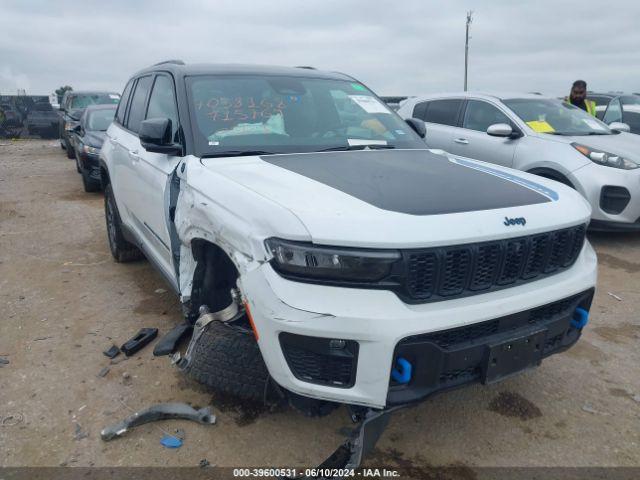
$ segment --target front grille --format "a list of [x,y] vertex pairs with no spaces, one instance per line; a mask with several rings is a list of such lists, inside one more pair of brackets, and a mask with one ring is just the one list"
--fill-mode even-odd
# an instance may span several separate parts
[[508,287],[535,280],[568,268],[574,263],[583,246],[586,231],[585,224],[571,228],[524,237],[473,244],[417,250],[402,251],[406,268],[406,276],[404,292],[399,292],[403,299],[412,303],[419,303],[468,296]]
[[523,312],[496,319],[432,333],[422,334],[411,336],[402,340],[401,344],[420,342],[430,342],[445,350],[456,348],[462,345],[494,334],[501,333],[546,321],[563,315],[567,315],[575,310],[576,304],[585,294],[580,294]]

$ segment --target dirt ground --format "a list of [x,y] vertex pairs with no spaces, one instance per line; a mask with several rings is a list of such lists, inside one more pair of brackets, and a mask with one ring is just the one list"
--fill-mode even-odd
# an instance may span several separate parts
[[[101,353],[113,343],[120,345],[142,327],[158,327],[161,335],[181,320],[178,300],[149,263],[115,264],[109,253],[104,226],[102,194],[85,194],[73,162],[67,159],[56,141],[0,141],[0,358],[10,362],[0,365],[0,466],[197,466],[203,458],[218,466],[291,466],[316,465],[343,441],[344,428],[351,426],[344,408],[323,419],[309,419],[292,410],[267,411],[214,397],[183,377],[166,357],[154,358],[150,346],[129,359],[112,362]],[[470,387],[433,397],[419,406],[396,413],[367,464],[411,467],[456,466],[462,478],[473,478],[466,469],[482,466],[640,466],[640,234],[602,234],[589,236],[600,256],[599,285],[592,311],[592,319],[579,343],[567,352],[547,359],[540,368],[496,385]],[[211,405],[219,420],[215,426],[203,426],[184,421],[169,421],[142,426],[107,444],[98,435],[103,427],[155,402],[182,401],[198,406]],[[173,432],[179,427],[187,432],[182,448],[167,450],[159,444],[164,431]],[[104,378],[97,375],[105,366],[110,368]]]

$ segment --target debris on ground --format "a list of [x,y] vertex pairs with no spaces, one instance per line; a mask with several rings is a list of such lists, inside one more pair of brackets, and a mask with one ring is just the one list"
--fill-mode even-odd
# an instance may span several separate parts
[[112,345],[110,348],[104,351],[103,352],[104,355],[111,359],[115,358],[120,353],[120,349],[115,345]]
[[104,428],[101,432],[101,437],[105,442],[121,436],[131,428],[151,422],[169,419],[184,419],[207,425],[214,424],[217,418],[211,412],[210,408],[207,407],[196,410],[192,407],[183,403],[166,403],[155,405],[149,408],[135,413],[124,420],[114,425]]
[[622,301],[622,298],[615,294],[611,292],[607,292],[608,295],[612,297],[618,301]]
[[89,434],[85,431],[82,428],[80,424],[76,422],[75,425],[74,439],[77,441],[84,439],[89,437]]
[[11,414],[4,417],[0,417],[0,425],[5,426],[14,426],[24,422],[24,415],[20,413],[15,413],[17,414]]
[[201,461],[200,459],[199,466],[201,468],[205,468],[210,466],[210,462],[206,459],[202,459]]
[[174,436],[168,435],[164,435],[161,440],[160,443],[166,448],[173,448],[171,449],[179,448],[182,446],[183,442],[181,439]]
[[136,353],[150,343],[154,339],[155,339],[158,333],[158,328],[142,328],[136,335],[122,345],[120,349],[126,356],[130,356]]
[[156,295],[157,294],[161,294],[166,293],[166,290],[161,288],[159,288],[155,290]]
[[110,369],[108,366],[103,368],[98,372],[97,376],[102,378],[103,377],[104,377],[109,373]]
[[131,375],[127,372],[123,372],[122,376],[123,382],[124,385],[126,386],[131,385],[132,379],[131,380]]
[[0,358],[0,368],[10,363],[8,359],[1,357]]
[[176,429],[175,432],[174,436],[180,439],[180,440],[184,440],[186,436],[186,431],[185,433],[184,429]]
[[597,410],[591,405],[587,403],[586,403],[582,406],[582,410],[588,413],[599,415],[603,415],[607,416],[610,415],[609,413]]

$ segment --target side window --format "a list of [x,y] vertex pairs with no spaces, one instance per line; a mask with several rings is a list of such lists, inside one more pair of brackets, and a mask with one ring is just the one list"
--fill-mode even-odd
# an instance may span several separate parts
[[619,98],[615,98],[617,99],[612,100],[607,109],[602,120],[606,123],[610,124],[614,122],[622,122],[622,107]]
[[425,113],[429,104],[429,102],[422,102],[415,105],[412,116],[414,118],[425,120]]
[[130,80],[125,87],[117,108],[115,119],[117,123],[124,124],[124,120],[127,103],[130,95],[133,84],[133,80]]
[[457,99],[448,99],[446,100],[437,100],[429,102],[424,118],[424,121],[444,125],[456,126],[459,110],[463,100]]
[[155,80],[149,101],[146,119],[155,118],[169,118],[172,123],[172,138],[177,142],[176,135],[178,128],[178,117],[172,79],[165,75],[158,75]]
[[486,132],[487,128],[491,125],[499,123],[505,123],[511,126],[511,122],[507,116],[494,106],[484,101],[473,100],[469,100],[466,109],[463,122],[463,128],[479,131]]
[[146,100],[151,84],[152,76],[146,76],[140,78],[137,83],[135,88],[129,109],[127,124],[127,128],[136,133],[139,131],[140,123],[144,119],[145,113]]

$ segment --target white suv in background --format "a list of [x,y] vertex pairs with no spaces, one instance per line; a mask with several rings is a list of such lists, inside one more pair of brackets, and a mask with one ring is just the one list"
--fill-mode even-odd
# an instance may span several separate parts
[[429,147],[441,149],[454,154],[521,170],[559,181],[576,189],[590,202],[593,212],[590,228],[609,230],[640,230],[640,136],[627,133],[629,127],[618,122],[607,125],[579,109],[558,100],[530,94],[515,94],[493,95],[466,92],[466,93],[433,95],[410,98],[402,104],[398,112],[403,118],[415,118],[424,120],[427,127],[426,142]]

